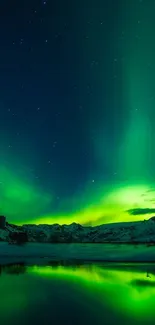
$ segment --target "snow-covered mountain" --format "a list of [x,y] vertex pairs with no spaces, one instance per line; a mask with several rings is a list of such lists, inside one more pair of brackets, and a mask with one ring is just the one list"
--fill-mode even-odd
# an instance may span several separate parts
[[125,243],[155,243],[155,217],[150,218],[152,219],[142,221],[132,222],[125,222],[109,224],[104,224],[99,226],[91,227],[84,227],[79,224],[73,223],[70,225],[64,225],[60,226],[59,224],[47,225],[27,225],[19,226],[13,225],[6,223],[5,229],[0,229],[0,240],[3,241],[13,242],[15,241],[32,242],[55,243],[102,243],[106,242]]

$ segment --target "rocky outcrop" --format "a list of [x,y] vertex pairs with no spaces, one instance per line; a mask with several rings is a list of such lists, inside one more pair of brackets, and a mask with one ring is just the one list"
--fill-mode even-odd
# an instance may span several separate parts
[[6,224],[6,220],[5,216],[0,216],[0,229],[5,229]]
[[64,225],[60,226],[59,224],[47,225],[24,225],[20,227],[15,225],[11,225],[6,223],[5,229],[0,229],[0,241],[6,241],[18,243],[32,242],[53,243],[115,243],[155,243],[155,217],[153,217],[147,221],[116,223],[110,224],[106,224],[94,227],[85,227],[78,224],[74,223],[70,225]]

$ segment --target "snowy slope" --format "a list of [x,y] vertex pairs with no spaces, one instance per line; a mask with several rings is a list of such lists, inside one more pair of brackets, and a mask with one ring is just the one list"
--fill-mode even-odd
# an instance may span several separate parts
[[12,233],[26,233],[29,242],[35,242],[58,243],[102,243],[106,242],[131,243],[135,242],[140,243],[146,243],[155,242],[155,216],[147,221],[115,223],[111,224],[106,224],[94,227],[85,227],[78,224],[74,223],[70,225],[63,225],[61,226],[57,224],[51,225],[24,225],[20,227],[19,226],[11,225],[7,224],[6,229],[0,229],[0,241],[9,241]]

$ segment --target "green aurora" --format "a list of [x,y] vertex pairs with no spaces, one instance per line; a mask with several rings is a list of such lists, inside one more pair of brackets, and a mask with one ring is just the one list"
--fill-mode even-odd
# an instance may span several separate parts
[[[122,89],[122,100],[125,114],[128,118],[118,146],[115,149],[115,153],[113,159],[117,171],[113,178],[105,183],[101,180],[87,185],[82,191],[73,197],[64,200],[60,200],[59,206],[59,210],[56,214],[52,206],[55,195],[54,186],[52,192],[47,189],[47,193],[38,184],[36,180],[27,170],[27,167],[20,157],[10,154],[5,155],[5,150],[3,145],[3,158],[0,162],[0,213],[6,215],[8,221],[18,224],[29,223],[46,223],[50,224],[54,223],[67,224],[74,222],[95,225],[108,222],[121,221],[140,220],[147,219],[154,215],[155,203],[154,172],[152,169],[152,151],[154,147],[152,132],[152,127],[154,105],[155,63],[154,65],[155,49],[155,42],[153,41],[154,25],[153,4],[150,0],[150,5],[141,2],[141,7],[132,0],[130,1],[124,1],[122,5],[122,16],[120,20],[121,30],[124,28],[125,42],[116,44],[122,57],[121,69]],[[94,155],[98,164],[101,165],[105,157],[102,144],[104,140],[100,134],[96,141],[92,140],[94,147]],[[140,210],[146,212],[141,214],[130,212]],[[15,160],[19,162],[21,161],[21,165],[15,163]]]
[[[102,190],[99,186],[98,189],[98,193],[91,193],[92,196],[87,198],[90,203],[83,206],[82,200],[77,202],[79,209],[75,209],[72,213],[60,214],[55,215],[50,213],[44,214],[44,211],[50,210],[52,205],[52,199],[49,193],[45,193],[38,189],[35,183],[31,183],[24,179],[22,179],[18,172],[14,173],[6,167],[0,167],[0,177],[1,181],[0,188],[0,194],[2,199],[1,204],[1,213],[7,216],[8,220],[17,224],[30,223],[49,223],[47,224],[53,223],[68,224],[73,222],[77,222],[83,224],[90,224],[94,225],[106,222],[123,221],[135,220],[141,220],[145,216],[138,213],[136,215],[130,211],[138,209],[144,209],[146,219],[154,214],[155,204],[154,199],[155,193],[154,189],[146,185],[141,184],[137,185],[121,184],[116,184],[112,190],[110,187],[104,190],[103,195],[100,194]],[[96,202],[93,203],[93,198],[96,197]],[[148,206],[151,210],[147,210]],[[81,207],[80,206],[81,201],[82,202]]]

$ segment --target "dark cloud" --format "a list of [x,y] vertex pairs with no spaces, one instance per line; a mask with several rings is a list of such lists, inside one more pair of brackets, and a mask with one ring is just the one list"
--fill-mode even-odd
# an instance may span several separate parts
[[155,208],[134,208],[136,209],[131,209],[127,210],[128,213],[132,215],[142,215],[155,213]]

